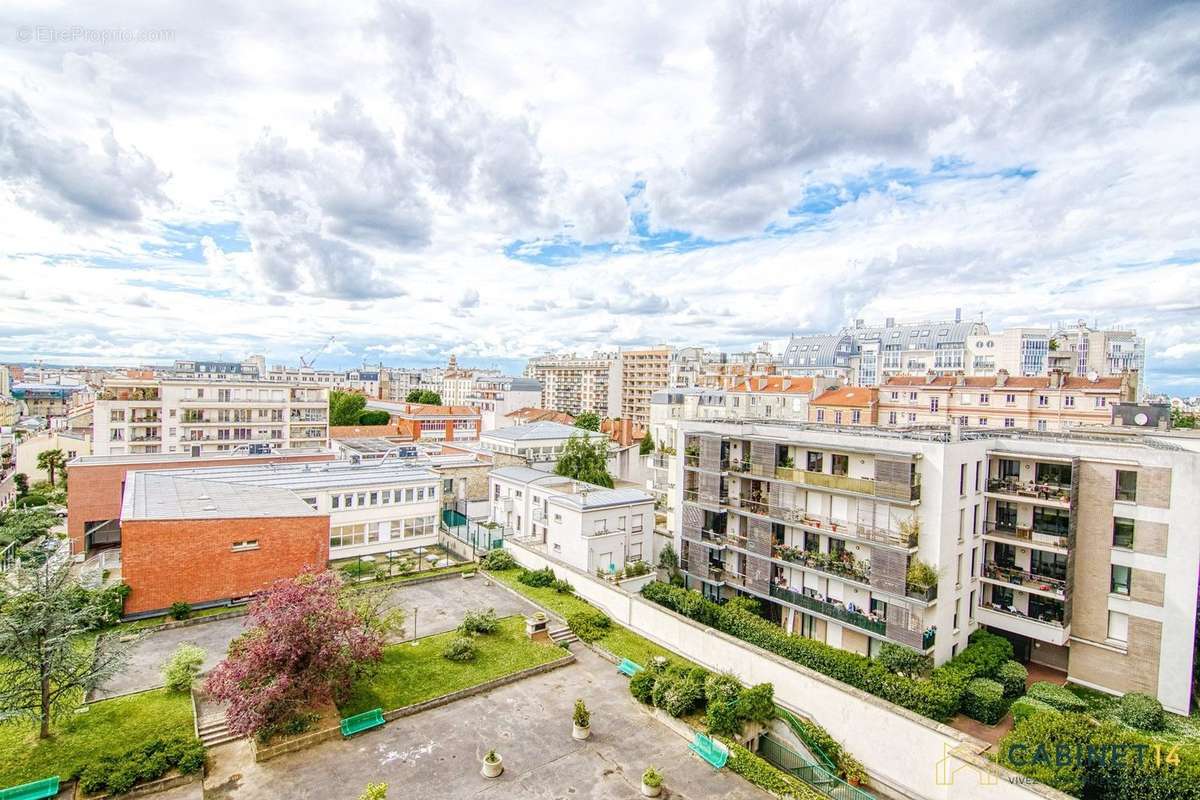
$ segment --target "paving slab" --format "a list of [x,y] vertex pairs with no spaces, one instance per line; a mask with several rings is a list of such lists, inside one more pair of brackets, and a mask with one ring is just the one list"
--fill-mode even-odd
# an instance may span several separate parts
[[230,642],[244,631],[245,617],[237,617],[147,633],[132,646],[128,664],[96,692],[96,697],[101,698],[162,686],[161,668],[175,650],[181,643],[190,643],[202,648],[206,654],[202,667],[203,671],[211,670],[225,655]]

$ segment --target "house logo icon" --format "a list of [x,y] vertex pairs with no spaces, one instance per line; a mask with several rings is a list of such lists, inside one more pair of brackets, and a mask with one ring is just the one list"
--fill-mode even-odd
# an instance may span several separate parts
[[[961,785],[966,786],[975,783],[981,786],[995,786],[999,781],[998,775],[986,766],[980,766],[969,761],[966,755],[975,756],[964,744],[952,749],[949,744],[943,744],[944,756],[935,764],[935,784],[941,786]],[[967,776],[974,773],[974,779]]]

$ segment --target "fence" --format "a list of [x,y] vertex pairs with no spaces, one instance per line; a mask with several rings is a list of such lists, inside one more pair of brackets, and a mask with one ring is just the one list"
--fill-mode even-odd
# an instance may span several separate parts
[[17,555],[17,547],[16,542],[13,542],[0,550],[0,573],[5,572],[15,567],[19,562]]
[[814,786],[824,794],[836,800],[874,800],[873,796],[864,791],[845,782],[829,771],[792,750],[768,734],[762,734],[758,744],[758,754],[772,764],[804,782]]
[[459,512],[452,509],[443,509],[441,517],[441,528],[445,533],[472,548],[473,552],[485,552],[502,547],[504,540],[504,529],[499,527],[490,528],[470,520]]

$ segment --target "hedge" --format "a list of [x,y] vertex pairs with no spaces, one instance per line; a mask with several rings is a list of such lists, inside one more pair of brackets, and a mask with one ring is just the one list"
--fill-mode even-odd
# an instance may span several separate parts
[[1060,711],[1069,712],[1085,712],[1088,707],[1087,703],[1064,687],[1059,685],[1047,682],[1036,682],[1028,688],[1027,696],[1042,701]]
[[781,627],[747,610],[743,604],[731,602],[723,606],[704,598],[699,593],[653,581],[641,590],[645,598],[699,622],[888,701],[934,719],[946,721],[958,711],[965,685],[974,677],[989,677],[1012,656],[1012,646],[1005,638],[980,631],[972,635],[971,645],[950,662],[932,671],[928,678],[914,678],[894,673],[878,661],[807,638],[788,634]]
[[1119,719],[1126,724],[1134,728],[1149,731],[1155,731],[1160,730],[1164,727],[1165,721],[1163,706],[1157,699],[1146,694],[1134,692],[1124,695],[1119,702]]
[[1009,699],[1018,697],[1025,693],[1028,676],[1027,667],[1015,661],[1005,661],[992,677],[1004,687],[1004,696]]
[[205,750],[199,740],[193,738],[175,737],[155,740],[121,755],[104,757],[84,768],[79,777],[79,788],[84,792],[90,794],[105,792],[123,795],[139,783],[156,780],[174,768],[185,774],[197,772],[204,768]]
[[1023,696],[1014,701],[1010,707],[1010,711],[1013,717],[1015,724],[1019,724],[1031,716],[1038,713],[1047,712],[1058,714],[1058,710],[1043,701],[1027,696]]
[[968,683],[963,694],[962,705],[962,711],[971,718],[990,725],[996,724],[1004,716],[1006,709],[1004,694],[1004,688],[999,682],[986,678],[975,678]]
[[591,643],[603,637],[611,627],[611,620],[603,613],[594,609],[575,611],[567,615],[566,621],[571,631],[582,641],[586,643]]

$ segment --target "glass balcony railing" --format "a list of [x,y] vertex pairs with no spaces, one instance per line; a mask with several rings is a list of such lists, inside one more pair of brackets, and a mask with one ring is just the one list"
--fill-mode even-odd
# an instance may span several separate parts
[[[816,488],[830,489],[874,496],[883,496],[891,498],[895,496],[895,488],[891,485],[884,491],[874,479],[853,477],[787,467],[775,467],[775,478]],[[901,490],[909,501],[916,501],[920,499],[920,485],[914,484]]]
[[992,493],[1005,494],[1020,498],[1047,500],[1062,502],[1070,502],[1071,485],[1029,482],[1006,478],[1004,479],[988,479],[987,490]]
[[848,609],[843,605],[828,602],[773,584],[769,587],[771,596],[794,605],[875,633],[886,637],[886,622]]
[[1049,592],[1061,598],[1065,598],[1066,590],[1066,581],[1062,579],[1049,577],[994,563],[989,561],[983,568],[983,575],[989,579],[1002,581],[1015,586]]

